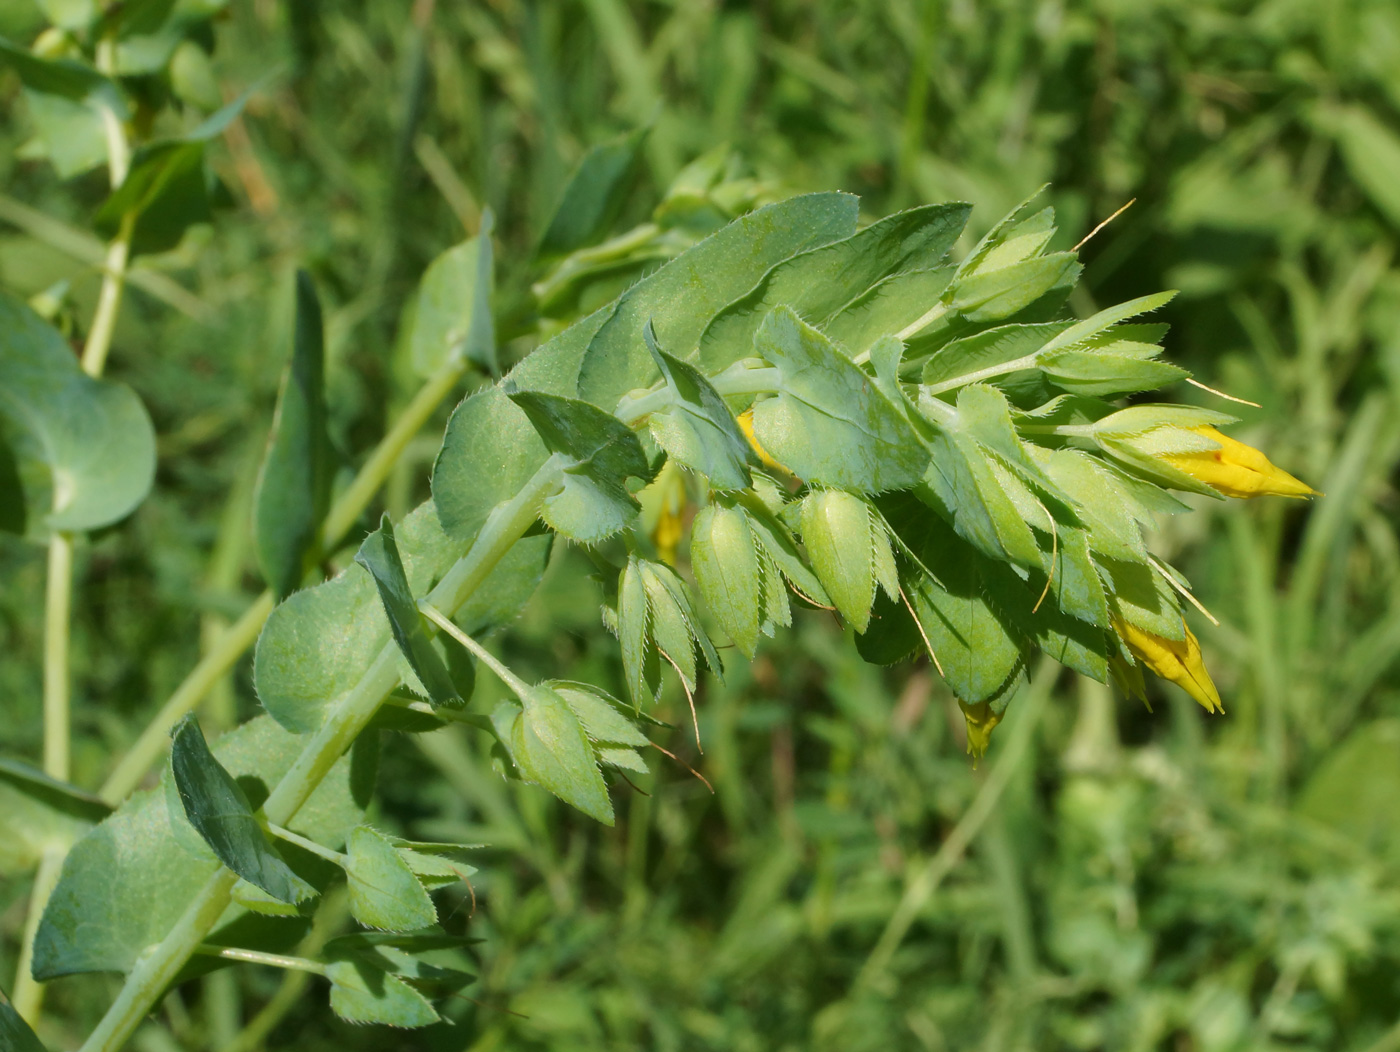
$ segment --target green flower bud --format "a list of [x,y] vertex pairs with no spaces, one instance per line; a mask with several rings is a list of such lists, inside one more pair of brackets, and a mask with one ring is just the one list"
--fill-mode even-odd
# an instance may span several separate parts
[[867,502],[855,495],[840,490],[813,490],[803,501],[801,512],[801,533],[813,569],[840,614],[862,634],[868,627],[877,582],[894,598],[899,590],[893,555],[885,526]]

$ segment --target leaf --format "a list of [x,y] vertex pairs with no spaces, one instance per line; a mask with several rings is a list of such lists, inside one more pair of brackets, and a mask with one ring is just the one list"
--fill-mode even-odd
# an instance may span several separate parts
[[1189,375],[1188,371],[1172,364],[1126,354],[1095,351],[1060,350],[1044,355],[1041,359],[1041,367],[1052,384],[1066,391],[1080,395],[1103,396],[1156,389],[1178,381]]
[[394,639],[413,673],[416,683],[434,706],[460,707],[465,705],[442,659],[434,648],[407,579],[395,540],[391,521],[386,512],[378,530],[366,537],[355,556],[355,562],[364,567],[373,578]]
[[1102,558],[1096,561],[1104,572],[1103,582],[1109,594],[1109,604],[1114,615],[1144,630],[1168,640],[1181,640],[1185,638],[1185,626],[1175,593],[1154,568],[1146,563]]
[[977,323],[1008,318],[1034,303],[1056,286],[1073,285],[1082,268],[1073,253],[1056,253],[1051,255],[1033,258],[998,269],[978,272],[955,281],[947,297],[950,309],[967,321]]
[[691,567],[704,601],[723,629],[746,657],[753,658],[760,630],[762,569],[747,516],[737,508],[711,503],[702,508],[696,516],[691,528]]
[[209,221],[212,215],[213,181],[205,166],[205,149],[209,142],[219,137],[240,113],[248,97],[246,93],[208,117],[199,126],[182,136],[149,143],[135,151],[126,177],[101,206],[94,220],[95,229],[107,239],[115,236],[125,215],[135,213],[137,218],[131,243],[131,255],[162,252],[176,247],[190,225]]
[[54,779],[26,763],[0,757],[0,875],[19,875],[31,871],[49,846],[68,847],[112,810],[103,801],[68,784]]
[[935,516],[925,511],[921,520],[894,526],[904,541],[936,576],[916,572],[906,577],[904,590],[949,687],[960,700],[970,703],[994,699],[1009,689],[1024,660],[1024,645],[989,602],[984,593],[984,570],[992,564],[965,545]]
[[1068,449],[1049,451],[1031,447],[1047,473],[1076,503],[1076,513],[1087,528],[1090,546],[1094,552],[1112,559],[1143,562],[1147,556],[1141,530],[1156,526],[1155,513],[1183,509],[1186,507],[1153,485],[1131,478],[1099,458],[1078,450]]
[[124,98],[116,83],[86,65],[74,61],[43,59],[0,36],[0,60],[14,68],[23,84],[33,123],[46,154],[61,178],[68,178],[105,162],[108,156],[109,133],[119,133],[121,123],[129,119],[130,114]]
[[954,381],[967,377],[969,383],[974,382],[977,373],[1036,355],[1058,335],[1067,330],[1067,323],[1042,323],[1038,324],[1009,324],[993,328],[952,341],[935,352],[923,366],[922,383],[952,388]]
[[546,261],[564,256],[577,249],[595,244],[607,234],[616,220],[633,182],[642,156],[642,147],[650,131],[649,124],[607,142],[592,147],[585,155],[570,179],[537,249],[537,258]]
[[331,982],[330,1003],[333,1011],[346,1022],[379,1024],[403,1028],[413,1028],[427,1026],[440,1021],[440,1017],[425,997],[402,980],[379,969],[359,961],[344,960],[327,963],[326,976]]
[[0,292],[0,429],[11,452],[23,495],[26,534],[40,540],[51,530],[82,531],[109,525],[127,516],[148,494],[155,472],[155,438],[150,419],[140,399],[127,386],[86,376],[61,335],[23,303]]
[[1074,347],[1108,331],[1114,326],[1131,318],[1160,309],[1178,295],[1175,291],[1165,291],[1127,301],[1097,312],[1089,318],[1069,326],[1046,344],[1044,350],[1049,351]]
[[467,968],[464,952],[473,940],[448,935],[435,930],[405,934],[376,932],[357,932],[336,937],[328,942],[322,951],[323,958],[329,961],[350,960],[376,970],[444,990],[458,989],[476,978]]
[[586,684],[570,681],[553,680],[543,684],[561,696],[582,725],[587,737],[596,743],[624,746],[646,746],[651,741],[621,712],[621,703],[596,687]]
[[656,344],[650,320],[644,330],[644,338],[661,373],[672,400],[666,408],[650,414],[648,424],[653,437],[673,460],[700,473],[717,489],[745,489],[752,483],[747,461],[754,455],[728,406],[705,377],[693,367],[662,352]]
[[1400,138],[1368,109],[1357,104],[1330,112],[1324,126],[1336,136],[1341,155],[1348,171],[1376,207],[1393,227],[1400,228],[1400,187],[1396,184],[1395,173],[1400,165]]
[[289,868],[271,845],[241,788],[211,754],[196,719],[188,713],[172,731],[171,770],[187,819],[226,867],[278,900],[295,904],[315,895],[315,890]]
[[695,690],[697,668],[694,655],[695,647],[699,647],[709,668],[722,678],[722,665],[707,635],[702,628],[686,584],[672,568],[661,563],[642,562],[641,567],[650,613],[651,634],[657,648],[673,661],[689,692]]
[[863,296],[888,275],[935,266],[946,254],[965,226],[971,207],[960,203],[922,206],[889,216],[842,240],[817,247],[776,264],[752,290],[717,314],[707,325],[700,339],[699,360],[707,372],[717,371],[750,354],[758,328],[775,306],[786,306],[818,328],[847,305]]
[[362,825],[355,828],[348,838],[345,868],[352,914],[359,923],[371,928],[392,931],[412,931],[437,923],[436,910],[428,894],[406,861],[388,838],[371,827]]
[[296,316],[292,355],[283,376],[272,427],[254,495],[254,543],[262,574],[280,600],[298,588],[307,570],[320,556],[320,529],[328,508],[333,464],[326,422],[322,312],[310,275],[298,270],[296,282]]
[[484,210],[478,235],[440,254],[427,268],[419,286],[408,337],[414,372],[423,379],[434,376],[449,362],[468,361],[493,374],[498,371],[492,303],[494,292],[494,267],[492,239],[494,220],[490,209]]
[[631,555],[619,578],[617,617],[621,656],[626,684],[635,709],[640,709],[643,702],[654,701],[659,681],[655,658],[648,651],[646,645],[651,629],[650,608],[639,558]]
[[853,356],[865,351],[880,337],[898,333],[924,315],[931,305],[939,301],[952,278],[955,268],[951,263],[927,269],[905,271],[888,276],[846,305],[821,327],[826,335]]
[[[323,584],[298,592],[275,608],[260,635],[254,659],[254,680],[258,695],[268,713],[289,730],[305,733],[319,728],[326,714],[354,688],[392,634],[374,579],[362,566],[354,565]],[[463,553],[465,545],[442,532],[431,502],[424,502],[400,523],[395,539],[411,593],[427,592]],[[497,569],[483,584],[483,589],[510,578],[518,569]],[[403,674],[411,674],[407,661],[401,658]]]
[[754,404],[754,431],[763,448],[802,479],[837,488],[869,493],[908,487],[919,481],[928,465],[929,455],[900,412],[874,385],[872,379],[836,350],[820,332],[804,323],[789,309],[781,306],[770,313],[755,337],[755,350],[780,370],[781,384],[778,396]]
[[432,483],[433,503],[443,529],[452,537],[470,543],[493,508],[516,495],[548,458],[549,452],[525,412],[509,398],[499,384],[478,391],[462,402],[452,414],[433,468]]
[[0,1048],[7,1052],[46,1052],[43,1045],[24,1020],[4,996],[0,992]]
[[[179,807],[169,810],[177,795],[163,787],[134,793],[119,809],[80,839],[70,852],[35,939],[34,975],[42,981],[68,974],[96,971],[129,971],[147,948],[163,939],[217,867]],[[340,845],[349,829],[359,822],[373,789],[376,748],[374,736],[364,736],[332,769],[289,824],[298,833],[334,849]],[[306,740],[282,730],[274,721],[263,715],[222,736],[213,747],[214,756],[252,798],[261,801],[301,754]],[[185,836],[201,843],[201,852],[192,853],[181,845]],[[226,923],[236,923],[236,911]],[[219,941],[219,929],[210,938]]]
[[[864,500],[851,494],[835,490],[813,490],[802,503],[801,532],[812,566],[838,611],[861,634],[867,629],[875,596],[877,563],[883,568],[893,563],[884,529]],[[896,584],[890,589],[897,594]],[[887,582],[890,575],[883,573]]]
[[757,497],[750,493],[739,495],[738,499],[748,514],[748,524],[764,553],[774,566],[799,594],[815,605],[829,606],[829,598],[816,576],[804,562],[789,531]]
[[526,688],[519,705],[504,701],[491,716],[500,740],[522,778],[539,786],[606,825],[613,825],[613,810],[596,758],[579,719],[566,702],[555,690],[542,684]]
[[845,237],[853,233],[859,204],[851,195],[831,193],[802,195],[772,204],[743,216],[679,256],[624,293],[587,344],[578,375],[578,397],[611,411],[629,390],[651,386],[657,371],[641,338],[643,324],[652,320],[658,341],[685,357],[698,340],[710,316],[752,288],[773,265],[802,251]]
[[639,506],[624,484],[630,476],[648,480],[652,472],[635,434],[617,418],[585,402],[544,394],[515,391],[507,395],[524,410],[548,449],[569,459],[564,469],[563,490],[546,498],[541,516],[553,528],[573,540],[587,544],[596,543],[626,527],[635,516]]

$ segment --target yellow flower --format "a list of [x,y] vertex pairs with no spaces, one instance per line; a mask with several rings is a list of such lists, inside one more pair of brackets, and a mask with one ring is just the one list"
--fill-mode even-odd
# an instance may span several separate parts
[[1110,617],[1112,626],[1136,658],[1159,677],[1176,683],[1210,712],[1223,711],[1220,696],[1204,664],[1196,636],[1183,624],[1185,639],[1171,640],[1149,632],[1116,617]]
[[1268,495],[1304,498],[1317,493],[1312,488],[1271,463],[1261,451],[1226,436],[1211,426],[1188,429],[1219,444],[1218,448],[1211,450],[1159,454],[1162,460],[1210,486],[1226,496],[1241,498]]
[[959,703],[965,718],[967,730],[967,752],[976,759],[980,759],[986,752],[992,732],[1002,719],[1002,714],[994,713],[989,702],[983,701],[971,705]]
[[749,444],[764,465],[788,475],[793,474],[790,470],[771,457],[758,441],[755,435],[753,425],[753,409],[748,409],[738,416],[737,421]]

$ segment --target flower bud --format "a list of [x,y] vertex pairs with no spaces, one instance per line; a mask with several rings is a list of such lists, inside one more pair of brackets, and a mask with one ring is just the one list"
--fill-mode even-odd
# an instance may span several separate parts
[[898,594],[897,576],[889,540],[884,525],[861,497],[839,490],[813,490],[804,498],[801,511],[801,532],[813,570],[839,612],[861,634],[868,628],[877,581],[893,596]]
[[1179,685],[1209,712],[1224,711],[1220,696],[1204,664],[1196,636],[1183,624],[1184,640],[1171,640],[1147,631],[1117,617],[1110,617],[1112,627],[1124,641],[1134,656],[1156,675]]
[[775,460],[759,442],[756,437],[753,425],[753,411],[751,407],[738,416],[737,421],[741,430],[751,447],[765,466],[787,475],[792,475],[791,471],[785,466]]
[[1227,496],[1241,498],[1269,495],[1304,498],[1317,493],[1312,488],[1276,466],[1260,451],[1225,435],[1213,427],[1203,426],[1187,429],[1216,443],[1216,449],[1159,454],[1162,460]]
[[984,701],[969,705],[960,701],[959,704],[965,718],[967,733],[967,752],[976,759],[980,759],[987,750],[992,732],[1000,722],[1005,711],[995,712],[990,701]]

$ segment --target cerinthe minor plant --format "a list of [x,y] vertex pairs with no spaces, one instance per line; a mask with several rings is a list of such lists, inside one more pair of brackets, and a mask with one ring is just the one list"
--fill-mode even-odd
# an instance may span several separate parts
[[[1145,319],[1171,296],[1154,294],[1074,320],[1064,306],[1081,268],[1073,252],[1050,252],[1054,214],[1028,201],[955,263],[948,258],[969,216],[965,204],[921,206],[861,227],[854,196],[808,193],[755,208],[745,190],[733,221],[696,242],[697,231],[654,224],[606,249],[588,245],[601,231],[556,219],[544,247],[561,261],[541,285],[558,301],[603,258],[612,272],[642,249],[674,257],[463,401],[452,415],[432,471],[432,498],[395,524],[385,518],[338,577],[315,584],[320,557],[337,549],[414,430],[471,367],[494,368],[490,229],[446,255],[427,273],[409,334],[426,387],[337,504],[330,507],[319,307],[309,280],[299,283],[295,348],[259,484],[255,539],[270,591],[141,740],[172,743],[160,785],[131,793],[156,751],[143,743],[102,795],[116,808],[72,845],[43,855],[25,961],[23,1014],[38,1014],[37,981],[92,970],[124,973],[122,989],[83,1049],[118,1049],[173,982],[215,964],[243,960],[311,972],[328,980],[331,1008],[348,1020],[418,1027],[440,1018],[432,998],[470,983],[458,940],[442,931],[430,889],[468,873],[460,845],[405,843],[363,824],[379,727],[421,732],[456,720],[493,737],[503,774],[532,783],[604,823],[613,822],[609,772],[642,768],[648,709],[669,673],[693,691],[702,663],[721,674],[718,642],[750,655],[802,605],[835,609],[869,660],[889,664],[925,652],[962,703],[973,751],[983,751],[1035,652],[1140,694],[1143,668],[1178,683],[1209,710],[1221,704],[1181,610],[1186,583],[1143,545],[1143,526],[1184,507],[1171,493],[1308,496],[1311,490],[1217,430],[1230,416],[1184,405],[1115,401],[1186,377],[1159,356],[1164,327]],[[116,214],[108,281],[80,376],[57,332],[24,304],[3,299],[4,431],[17,456],[30,533],[51,545],[53,676],[61,676],[72,533],[123,518],[150,485],[150,426],[130,391],[97,382],[126,263],[171,172],[157,166],[205,141],[203,125],[178,145],[147,144],[111,171]],[[526,683],[479,642],[532,593],[555,541],[587,546],[605,571],[605,620],[618,637],[627,698],[566,678]],[[258,630],[254,681],[266,713],[209,745],[188,712],[210,676],[226,669]],[[127,132],[118,85],[98,71],[10,49],[5,53],[37,91],[78,69],[113,158]],[[343,883],[359,931],[330,941],[314,960],[286,955],[328,889]],[[637,491],[648,484],[680,489],[695,507],[685,574],[669,557],[684,545],[676,515],[655,536],[639,529]],[[92,822],[105,804],[68,787],[55,745],[44,773],[11,773],[73,821]],[[480,665],[505,684],[512,698],[486,713],[471,704]],[[616,189],[585,163],[565,207]],[[52,680],[49,733],[67,738],[59,682]],[[5,1031],[30,1039],[5,1005]],[[79,413],[108,431],[78,431]]]

